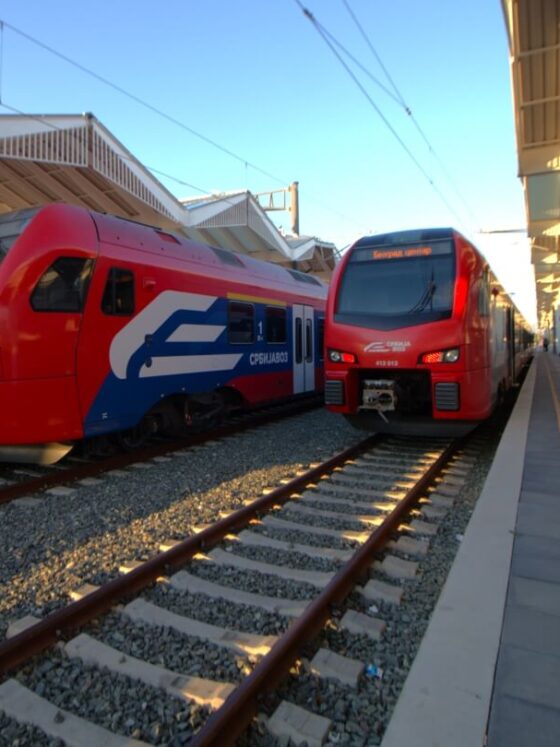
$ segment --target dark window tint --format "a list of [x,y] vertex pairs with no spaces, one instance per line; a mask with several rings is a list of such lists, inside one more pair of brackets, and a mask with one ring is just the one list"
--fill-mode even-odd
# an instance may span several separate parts
[[254,342],[254,308],[252,305],[238,302],[229,302],[228,309],[228,322],[229,342],[233,344],[250,343]]
[[324,318],[319,318],[317,324],[317,335],[318,339],[317,343],[319,360],[324,360],[324,329],[325,323]]
[[31,305],[34,310],[39,311],[80,312],[83,308],[93,267],[93,260],[76,257],[59,257],[41,277],[34,290],[31,297]]
[[134,313],[135,306],[134,299],[134,276],[132,272],[128,270],[117,268],[111,268],[108,275],[106,284],[103,295],[101,307],[104,313],[110,315],[130,315]]
[[287,270],[292,277],[299,282],[320,286],[323,284],[318,279],[311,275],[306,274],[302,272],[295,270]]
[[243,262],[233,252],[215,247],[211,246],[209,247],[222,262],[229,265],[236,266],[244,267]]
[[266,341],[269,343],[285,343],[287,340],[287,322],[286,311],[284,308],[272,307],[267,307],[265,311],[266,329]]
[[295,363],[301,363],[303,359],[303,351],[302,318],[296,318],[295,327]]
[[336,313],[339,320],[362,325],[390,329],[395,327],[412,325],[449,317],[452,310],[455,268],[454,256],[450,251],[432,256],[415,256],[403,258],[391,258],[390,249],[378,254],[382,259],[367,260],[365,253],[352,257],[346,268],[340,288]]
[[483,275],[479,285],[478,306],[479,314],[482,316],[488,316],[490,312],[489,293],[489,283],[488,272],[486,271]]
[[32,208],[6,214],[0,216],[0,261],[6,256],[13,243],[21,234],[31,219],[37,212],[39,208]]
[[309,364],[313,359],[313,323],[311,319],[307,319],[305,323],[305,359]]

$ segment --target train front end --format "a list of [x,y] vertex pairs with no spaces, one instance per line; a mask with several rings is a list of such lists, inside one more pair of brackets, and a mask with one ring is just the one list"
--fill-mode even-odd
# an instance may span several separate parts
[[55,462],[71,449],[74,442],[83,437],[82,423],[77,384],[76,359],[84,302],[97,251],[97,237],[93,222],[87,212],[78,208],[56,204],[0,215],[0,462],[26,462],[48,464]]
[[409,231],[366,237],[354,244],[338,267],[329,292],[325,338],[325,400],[329,410],[344,414],[354,426],[371,431],[416,435],[462,435],[489,414],[488,361],[483,324],[477,325],[468,315],[472,305],[473,279],[482,274],[482,261],[476,250],[451,228],[425,231]]

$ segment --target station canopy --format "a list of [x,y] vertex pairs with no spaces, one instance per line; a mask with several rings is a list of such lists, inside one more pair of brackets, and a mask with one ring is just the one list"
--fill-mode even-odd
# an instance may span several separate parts
[[79,205],[96,211],[108,213],[183,234],[192,239],[319,275],[328,281],[333,268],[336,247],[332,244],[307,237],[287,238],[278,230],[256,198],[248,191],[206,196],[179,200],[91,114],[78,115],[0,115],[0,213],[57,202]]
[[553,308],[560,306],[560,5],[559,0],[502,0],[509,43],[519,170],[524,189],[527,220],[537,287],[537,311],[539,324],[543,329],[552,326]]

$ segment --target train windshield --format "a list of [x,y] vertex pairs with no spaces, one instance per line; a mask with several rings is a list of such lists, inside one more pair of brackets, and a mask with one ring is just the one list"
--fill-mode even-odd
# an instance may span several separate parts
[[417,325],[450,317],[452,312],[455,271],[455,257],[453,240],[448,239],[421,245],[361,246],[355,249],[347,265],[340,287],[335,318],[341,322],[379,329],[394,329],[398,327]]
[[23,231],[33,216],[35,215],[39,208],[32,208],[0,215],[0,262],[4,259],[12,245]]

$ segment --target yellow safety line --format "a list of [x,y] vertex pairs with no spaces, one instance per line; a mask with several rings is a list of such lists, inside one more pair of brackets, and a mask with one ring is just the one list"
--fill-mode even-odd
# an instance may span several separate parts
[[555,388],[554,383],[550,369],[550,364],[548,361],[548,353],[545,361],[547,361],[545,365],[550,386],[553,398],[554,405],[556,413],[557,425],[560,432],[560,401],[556,392]]
[[268,298],[257,296],[228,292],[226,297],[231,300],[246,301],[246,302],[257,303],[282,307],[287,307],[287,302],[281,300]]

